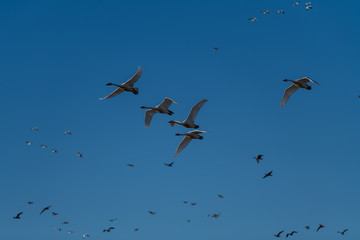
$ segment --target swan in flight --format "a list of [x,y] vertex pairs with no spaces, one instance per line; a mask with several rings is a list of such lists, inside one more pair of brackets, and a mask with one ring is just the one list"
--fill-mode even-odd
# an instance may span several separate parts
[[142,74],[143,68],[139,67],[138,66],[138,70],[134,76],[132,77],[126,82],[122,84],[118,85],[119,84],[109,83],[105,85],[110,86],[112,85],[115,86],[119,87],[117,89],[107,96],[103,98],[100,98],[100,100],[102,100],[114,97],[121,93],[125,91],[131,92],[136,95],[138,94],[138,88],[134,88],[134,84],[138,81]]
[[183,134],[176,134],[176,136],[185,136],[184,138],[179,145],[174,155],[175,156],[176,156],[190,143],[192,139],[197,139],[201,140],[204,138],[198,134],[204,133],[208,133],[206,131],[194,130],[196,131],[191,131],[187,133]]
[[314,83],[318,85],[320,84],[310,78],[304,77],[296,80],[290,80],[286,79],[282,81],[287,82],[292,82],[293,84],[285,90],[281,103],[281,107],[283,107],[293,93],[297,91],[299,88],[303,88],[309,90],[311,90],[311,86],[310,86],[306,83],[310,82]]
[[164,114],[173,115],[174,113],[168,109],[173,102],[176,103],[175,101],[169,98],[165,97],[165,98],[162,103],[154,107],[149,107],[143,106],[140,108],[145,109],[150,109],[146,111],[145,120],[145,127],[147,128],[149,127],[152,120],[154,114],[156,113],[160,113]]
[[187,128],[191,128],[198,129],[200,125],[196,125],[194,122],[197,115],[202,106],[208,101],[207,99],[203,99],[194,106],[192,108],[187,118],[183,122],[177,121],[172,121],[174,120],[169,121],[171,127],[172,127],[177,124],[181,125]]

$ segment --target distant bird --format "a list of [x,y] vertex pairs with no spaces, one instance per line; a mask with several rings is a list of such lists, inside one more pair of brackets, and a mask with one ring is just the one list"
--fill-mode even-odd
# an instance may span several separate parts
[[306,83],[310,82],[314,83],[318,85],[320,84],[311,79],[307,77],[304,77],[302,78],[295,80],[290,80],[286,79],[282,81],[287,82],[292,82],[293,84],[285,90],[281,103],[281,107],[283,107],[293,93],[295,93],[299,88],[303,88],[309,90],[313,89]]
[[78,157],[82,158],[83,156],[83,154],[79,152],[77,154]]
[[30,146],[32,143],[29,141],[25,141],[28,146]]
[[40,129],[38,127],[34,127],[30,130],[34,131],[38,131]]
[[298,6],[299,4],[299,2],[296,2],[291,5],[293,6]]
[[249,21],[253,22],[257,20],[257,18],[254,18],[252,17],[248,19]]
[[20,216],[24,213],[22,212],[18,213],[15,217],[12,218],[15,219],[21,219],[21,217]]
[[190,221],[190,219],[187,219],[187,223],[191,222]]
[[170,162],[172,163],[164,163],[164,165],[168,167],[172,167],[174,163],[175,162]]
[[156,212],[150,211],[148,211],[151,216],[156,214]]
[[44,212],[49,210],[51,206],[48,206],[44,208],[43,209],[40,213],[40,215]]
[[293,231],[290,233],[286,234],[286,238],[289,236],[293,236],[294,233],[299,233],[297,231]]
[[67,135],[72,135],[72,132],[70,131],[65,131],[64,134]]
[[310,226],[305,226],[305,227],[308,231],[310,228]]
[[51,152],[53,153],[57,153],[57,150],[56,149],[52,149]]
[[83,239],[87,237],[91,237],[90,236],[89,234],[83,234],[82,237]]
[[277,13],[280,14],[284,14],[286,12],[283,10],[278,10]]
[[306,4],[305,2],[305,6],[312,5],[312,3],[311,2],[307,2]]
[[184,204],[187,204],[189,202],[187,201],[183,201]]
[[207,99],[203,99],[194,106],[192,108],[189,114],[185,120],[181,122],[179,121],[172,121],[174,120],[169,121],[171,127],[172,127],[178,124],[179,125],[181,125],[187,128],[191,128],[198,129],[200,125],[196,125],[194,122],[197,115],[202,106],[208,101]]
[[136,228],[132,231],[136,232],[139,231],[139,228]]
[[128,167],[132,168],[136,165],[133,164],[127,164]]
[[35,203],[31,201],[30,201],[26,202],[29,204],[27,205],[31,205]]
[[111,222],[113,222],[117,220],[117,218],[114,218],[109,220]]
[[60,215],[58,213],[54,212],[52,212],[52,216],[55,216]]
[[221,213],[219,212],[217,215],[216,213],[211,216],[211,218],[215,218],[216,219],[220,217]]
[[317,233],[320,229],[325,228],[325,226],[321,224],[319,224],[319,226],[316,231]]
[[221,199],[225,198],[224,197],[223,195],[219,194],[218,193],[218,197]]
[[261,154],[257,155],[259,156],[253,157],[256,161],[258,163],[261,161],[259,160],[263,160],[263,155]]
[[269,171],[271,172],[266,173],[263,178],[264,179],[270,176],[274,176],[272,174],[273,171]]
[[130,92],[131,92],[136,95],[138,95],[139,91],[138,91],[139,89],[138,88],[134,88],[134,84],[138,81],[142,74],[143,68],[139,67],[138,66],[138,70],[135,75],[131,77],[128,81],[120,85],[111,83],[106,84],[107,86],[111,86],[111,85],[119,87],[117,89],[107,96],[103,98],[100,98],[100,100],[102,100],[114,97],[121,93],[125,91]]
[[280,235],[285,231],[280,231],[279,233],[274,235],[275,237],[280,238]]
[[195,202],[191,203],[191,206],[196,206],[197,204],[198,203]]
[[214,47],[213,50],[215,51],[219,50],[219,47]]
[[63,231],[62,230],[61,228],[55,228],[55,230],[59,231]]
[[112,227],[109,227],[108,229],[104,229],[103,232],[112,232],[110,231],[116,228]]
[[340,233],[342,235],[346,234],[344,233],[348,231],[348,229],[346,229],[342,231],[337,231],[337,233]]
[[66,233],[71,234],[73,233],[73,231],[69,231]]
[[312,10],[312,6],[310,5],[309,5],[305,7],[306,10],[309,11],[307,10]]
[[64,225],[68,224],[70,223],[66,221],[61,223]]
[[41,149],[42,147],[43,149],[48,147],[45,145],[41,145]]
[[269,14],[271,12],[268,10],[264,10],[260,12],[264,14]]
[[147,128],[149,127],[152,120],[154,114],[156,113],[160,113],[164,114],[173,115],[174,113],[168,109],[172,103],[176,103],[175,101],[169,98],[165,97],[165,99],[158,105],[154,107],[149,107],[143,106],[140,108],[145,109],[150,109],[146,111],[145,120],[145,127]]
[[192,139],[197,139],[201,140],[204,138],[198,134],[204,133],[208,133],[206,131],[194,130],[196,131],[191,131],[187,133],[183,134],[181,134],[177,133],[176,136],[185,136],[179,145],[174,155],[175,156],[176,156],[190,143]]

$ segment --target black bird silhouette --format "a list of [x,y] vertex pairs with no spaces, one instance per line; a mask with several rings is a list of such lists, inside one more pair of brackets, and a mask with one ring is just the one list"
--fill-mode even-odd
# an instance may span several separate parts
[[190,204],[192,205],[190,206],[194,206],[198,204],[195,202]]
[[132,168],[132,167],[136,166],[133,164],[127,164],[127,166]]
[[183,201],[184,204],[187,204],[189,202],[187,201]]
[[265,174],[263,178],[264,179],[270,176],[274,176],[272,174],[273,171],[269,171],[271,172]]
[[189,219],[187,219],[187,223],[188,223],[192,220]]
[[114,218],[109,220],[111,222],[113,222],[117,220],[117,218]]
[[132,231],[136,232],[139,231],[139,228],[136,228]]
[[219,47],[214,47],[213,50],[215,51],[219,50]]
[[55,230],[62,231],[62,229],[60,228],[55,228]]
[[317,233],[321,228],[325,228],[325,226],[321,224],[319,224],[319,226],[316,231]]
[[151,216],[156,214],[156,212],[148,211],[149,212]]
[[58,214],[59,213],[53,212],[52,211],[52,216],[57,216]]
[[18,213],[15,217],[12,218],[15,219],[21,219],[21,217],[20,216],[24,213],[22,212]]
[[285,231],[280,231],[278,234],[274,235],[275,237],[280,238],[280,235]]
[[305,226],[305,227],[308,231],[310,228],[310,226]]
[[293,236],[294,233],[299,233],[297,231],[293,231],[290,233],[286,234],[286,238],[288,238],[288,236]]
[[109,227],[108,229],[104,229],[103,232],[111,232],[112,229],[116,229],[113,227]]
[[29,204],[27,205],[30,205],[34,203],[35,202],[30,201],[26,202]]
[[66,221],[61,223],[64,224],[62,225],[68,224],[70,223]]
[[258,156],[254,157],[253,157],[256,161],[258,163],[261,161],[259,160],[263,160],[263,155],[259,154]]
[[44,212],[50,209],[51,206],[48,206],[44,208],[40,213],[40,215]]
[[224,196],[220,194],[218,194],[218,197],[222,199],[224,198]]
[[220,217],[221,213],[219,212],[217,215],[216,213],[211,216],[211,218],[216,218],[216,219]]
[[79,152],[77,154],[78,157],[82,158],[83,156],[83,154]]
[[164,163],[164,165],[168,167],[172,167],[174,163],[175,162],[170,162],[172,163]]
[[336,232],[341,234],[344,235],[346,231],[347,233],[348,229],[347,229],[343,230],[342,232],[340,231]]

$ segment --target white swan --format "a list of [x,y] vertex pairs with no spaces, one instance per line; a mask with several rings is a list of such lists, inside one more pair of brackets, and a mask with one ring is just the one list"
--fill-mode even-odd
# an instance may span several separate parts
[[282,81],[287,82],[289,81],[293,83],[292,85],[285,90],[281,103],[281,107],[283,107],[293,93],[297,91],[299,88],[303,88],[309,90],[311,90],[311,86],[307,85],[308,82],[311,82],[316,84],[318,85],[320,84],[310,78],[304,77],[299,79],[292,81],[294,80],[290,80],[286,79]]
[[138,81],[142,74],[143,68],[139,67],[138,66],[138,70],[134,76],[132,77],[126,82],[120,85],[111,83],[106,84],[107,86],[111,86],[111,85],[119,87],[117,89],[107,96],[103,98],[100,98],[100,100],[102,100],[114,97],[123,92],[124,91],[126,91],[131,92],[136,95],[138,94],[138,88],[134,88],[134,84]]
[[208,133],[206,131],[194,130],[196,131],[191,131],[187,133],[183,134],[176,134],[176,136],[185,136],[184,138],[179,145],[174,155],[175,156],[179,154],[191,141],[193,139],[197,139],[201,140],[204,138],[198,134],[204,133]]
[[183,122],[177,121],[172,121],[174,120],[169,121],[171,127],[172,127],[177,124],[181,125],[187,128],[191,128],[198,129],[200,125],[196,125],[194,122],[197,115],[202,106],[208,101],[207,99],[203,99],[194,106],[192,108],[187,118]]
[[145,127],[147,128],[149,127],[152,120],[153,116],[155,113],[159,113],[171,115],[174,113],[168,109],[173,102],[176,103],[175,101],[171,99],[166,97],[163,101],[163,102],[158,105],[154,107],[149,107],[143,106],[140,108],[145,109],[150,109],[146,111],[145,120]]

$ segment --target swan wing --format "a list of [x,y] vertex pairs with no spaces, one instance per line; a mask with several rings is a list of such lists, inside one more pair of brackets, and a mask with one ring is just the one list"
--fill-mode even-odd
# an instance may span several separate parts
[[305,83],[311,82],[316,84],[319,85],[319,83],[307,77],[302,77],[304,78],[297,79],[296,82]]
[[298,87],[293,84],[285,90],[281,103],[281,107],[283,107],[293,93],[297,91],[295,90],[298,90]]
[[205,102],[209,101],[207,99],[203,99],[194,106],[192,108],[186,120],[185,121],[185,122],[189,122],[194,123],[196,117],[198,113],[201,108],[205,103]]
[[175,154],[173,155],[176,156],[190,143],[192,139],[190,137],[186,136],[181,142],[178,147]]
[[171,99],[166,97],[163,101],[164,102],[160,103],[157,107],[156,105],[156,108],[161,108],[168,109],[173,102],[176,103],[175,101]]
[[147,128],[149,127],[152,120],[153,116],[156,112],[155,110],[148,110],[146,111],[145,120],[145,127]]
[[100,98],[100,100],[103,100],[114,97],[123,92],[124,91],[120,89],[122,88],[117,88],[117,89],[107,96],[103,98]]
[[143,68],[139,67],[138,66],[138,71],[136,72],[134,76],[131,77],[128,81],[123,84],[124,85],[126,85],[130,87],[133,87],[136,82],[138,81],[142,74]]

